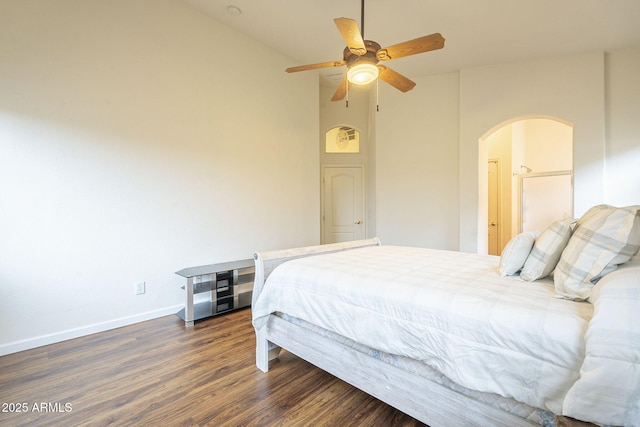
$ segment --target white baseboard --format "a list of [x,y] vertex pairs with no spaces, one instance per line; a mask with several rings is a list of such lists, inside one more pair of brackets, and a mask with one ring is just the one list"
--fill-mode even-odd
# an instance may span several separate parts
[[182,305],[178,305],[147,312],[81,327],[58,332],[18,341],[8,343],[0,345],[0,356],[6,355],[47,345],[92,334],[109,330],[165,316],[174,314],[184,307]]

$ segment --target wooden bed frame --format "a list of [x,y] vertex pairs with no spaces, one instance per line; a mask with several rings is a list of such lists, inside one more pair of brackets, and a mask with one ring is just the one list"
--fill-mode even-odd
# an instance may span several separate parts
[[[277,357],[281,347],[288,351],[411,416],[431,426],[450,425],[468,425],[494,427],[534,426],[538,424],[466,396],[427,379],[408,372],[380,360],[372,358],[358,351],[275,316],[271,315],[265,325],[256,330],[256,366],[265,373],[269,368],[269,361]],[[267,278],[274,268],[288,260],[370,246],[380,245],[380,241],[376,238],[365,240],[278,251],[255,253],[255,276],[253,302],[257,299]]]

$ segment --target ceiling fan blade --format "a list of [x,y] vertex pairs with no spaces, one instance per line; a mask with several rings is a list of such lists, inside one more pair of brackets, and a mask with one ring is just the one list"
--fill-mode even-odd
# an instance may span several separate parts
[[406,92],[412,89],[417,84],[399,73],[387,67],[378,64],[379,72],[379,78],[403,92]]
[[345,41],[347,46],[352,53],[359,56],[364,55],[367,51],[362,35],[355,20],[348,18],[335,18],[334,21],[342,36]]
[[338,67],[346,65],[346,61],[329,61],[331,62],[326,62],[314,64],[305,65],[292,67],[286,69],[285,71],[289,73],[309,70],[316,69],[334,67]]
[[440,33],[435,33],[430,35],[401,43],[378,50],[376,53],[377,58],[381,61],[385,61],[404,57],[412,55],[426,52],[443,48],[445,40]]
[[348,81],[346,75],[345,76],[338,87],[330,101],[339,101],[343,99],[346,95],[347,91],[347,87]]

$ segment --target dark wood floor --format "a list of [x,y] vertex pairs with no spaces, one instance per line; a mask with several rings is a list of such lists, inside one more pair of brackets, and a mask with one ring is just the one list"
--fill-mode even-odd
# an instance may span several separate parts
[[10,355],[0,357],[0,426],[73,426],[77,425],[164,426],[425,426],[419,422],[324,372],[291,354],[284,352],[265,375],[255,367],[255,343],[250,308],[197,322],[193,328],[185,328],[183,322],[175,316],[169,316],[97,334]]

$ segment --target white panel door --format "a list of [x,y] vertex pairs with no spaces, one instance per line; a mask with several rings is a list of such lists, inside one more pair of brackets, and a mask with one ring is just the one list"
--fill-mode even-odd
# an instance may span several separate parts
[[324,167],[323,172],[323,228],[322,243],[333,243],[356,240],[364,238],[365,232],[365,227],[363,214],[364,206],[363,167]]

